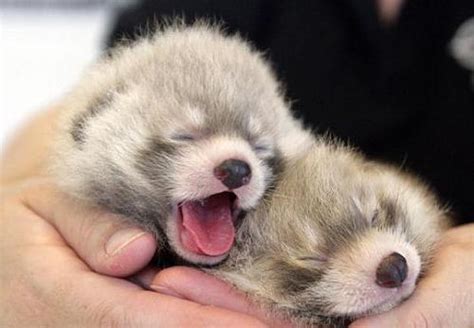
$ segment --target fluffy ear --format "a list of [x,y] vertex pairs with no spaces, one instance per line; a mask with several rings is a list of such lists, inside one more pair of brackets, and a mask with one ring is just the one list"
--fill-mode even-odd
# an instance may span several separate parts
[[300,157],[307,153],[314,144],[314,137],[309,130],[303,129],[300,122],[291,119],[288,123],[286,128],[281,131],[285,131],[285,134],[281,137],[279,142],[281,151],[283,158],[288,159],[295,159]]
[[81,112],[73,119],[72,126],[70,133],[73,139],[76,143],[80,145],[84,143],[85,139],[85,135],[84,130],[85,130],[90,119],[97,115],[111,103],[113,99],[114,92],[107,92],[91,100],[87,106],[87,109]]

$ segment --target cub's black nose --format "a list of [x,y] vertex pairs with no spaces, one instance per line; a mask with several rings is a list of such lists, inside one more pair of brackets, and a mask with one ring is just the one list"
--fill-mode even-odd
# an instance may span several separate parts
[[392,288],[399,287],[407,277],[407,273],[408,269],[406,260],[401,254],[394,252],[388,256],[383,259],[379,265],[376,271],[376,283],[380,286],[386,288]]
[[244,185],[249,183],[251,178],[251,170],[249,166],[246,162],[239,160],[234,159],[230,159],[224,161],[218,166],[214,168],[214,176],[230,189],[236,189]]

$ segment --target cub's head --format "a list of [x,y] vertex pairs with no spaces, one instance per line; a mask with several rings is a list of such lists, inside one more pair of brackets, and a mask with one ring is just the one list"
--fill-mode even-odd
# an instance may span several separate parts
[[[66,104],[71,110],[65,114],[63,137],[58,146],[58,159],[54,169],[60,183],[66,190],[134,220],[156,233],[168,248],[187,261],[199,264],[216,264],[226,257],[233,244],[238,219],[247,211],[255,207],[271,183],[278,170],[285,147],[289,149],[306,138],[304,133],[299,135],[299,125],[291,116],[272,72],[261,56],[239,38],[225,36],[217,30],[204,25],[191,27],[171,27],[131,46],[120,48],[94,67],[69,97]],[[293,136],[291,147],[283,143],[283,135]]]
[[[444,227],[443,219],[445,214],[439,207],[436,200],[420,182],[390,167],[366,161],[349,149],[320,142],[307,155],[287,167],[262,214],[262,221],[248,220],[239,238],[239,243],[246,244],[250,238],[257,248],[252,251],[255,280],[267,281],[264,287],[257,287],[253,292],[264,297],[291,315],[308,322],[336,324],[355,318],[388,310],[401,302],[413,292],[416,282],[429,262],[438,236]],[[253,283],[242,283],[248,287]]]

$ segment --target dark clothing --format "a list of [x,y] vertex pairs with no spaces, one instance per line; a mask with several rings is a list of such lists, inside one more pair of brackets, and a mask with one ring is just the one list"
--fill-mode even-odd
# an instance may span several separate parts
[[239,32],[268,54],[287,90],[288,97],[294,101],[293,109],[318,132],[328,131],[358,147],[370,157],[402,165],[425,179],[452,208],[459,222],[467,222],[474,219],[474,198],[471,191],[474,184],[474,94],[470,80],[470,72],[458,64],[448,53],[448,44],[461,23],[474,15],[474,0],[438,1],[408,0],[401,13],[398,23],[390,28],[384,28],[378,21],[374,0],[316,0],[312,1],[282,0],[264,0],[228,1],[222,0],[149,0],[121,13],[109,41],[109,45],[124,36],[132,37],[155,17],[182,15],[190,22],[195,18],[210,17],[222,20],[230,30]]

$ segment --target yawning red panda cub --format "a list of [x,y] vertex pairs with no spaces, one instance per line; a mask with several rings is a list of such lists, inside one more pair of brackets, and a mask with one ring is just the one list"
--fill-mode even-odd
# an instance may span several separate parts
[[237,36],[226,36],[217,28],[204,23],[198,23],[190,27],[178,24],[169,26],[130,45],[123,45],[101,60],[89,70],[77,87],[68,96],[61,126],[62,132],[52,170],[63,189],[79,198],[104,207],[129,219],[155,233],[162,251],[169,253],[177,260],[195,264],[213,265],[225,259],[234,243],[236,228],[246,212],[256,207],[273,180],[282,162],[281,154],[291,154],[307,141],[308,135],[302,131],[299,123],[292,117],[271,69],[262,56]]

